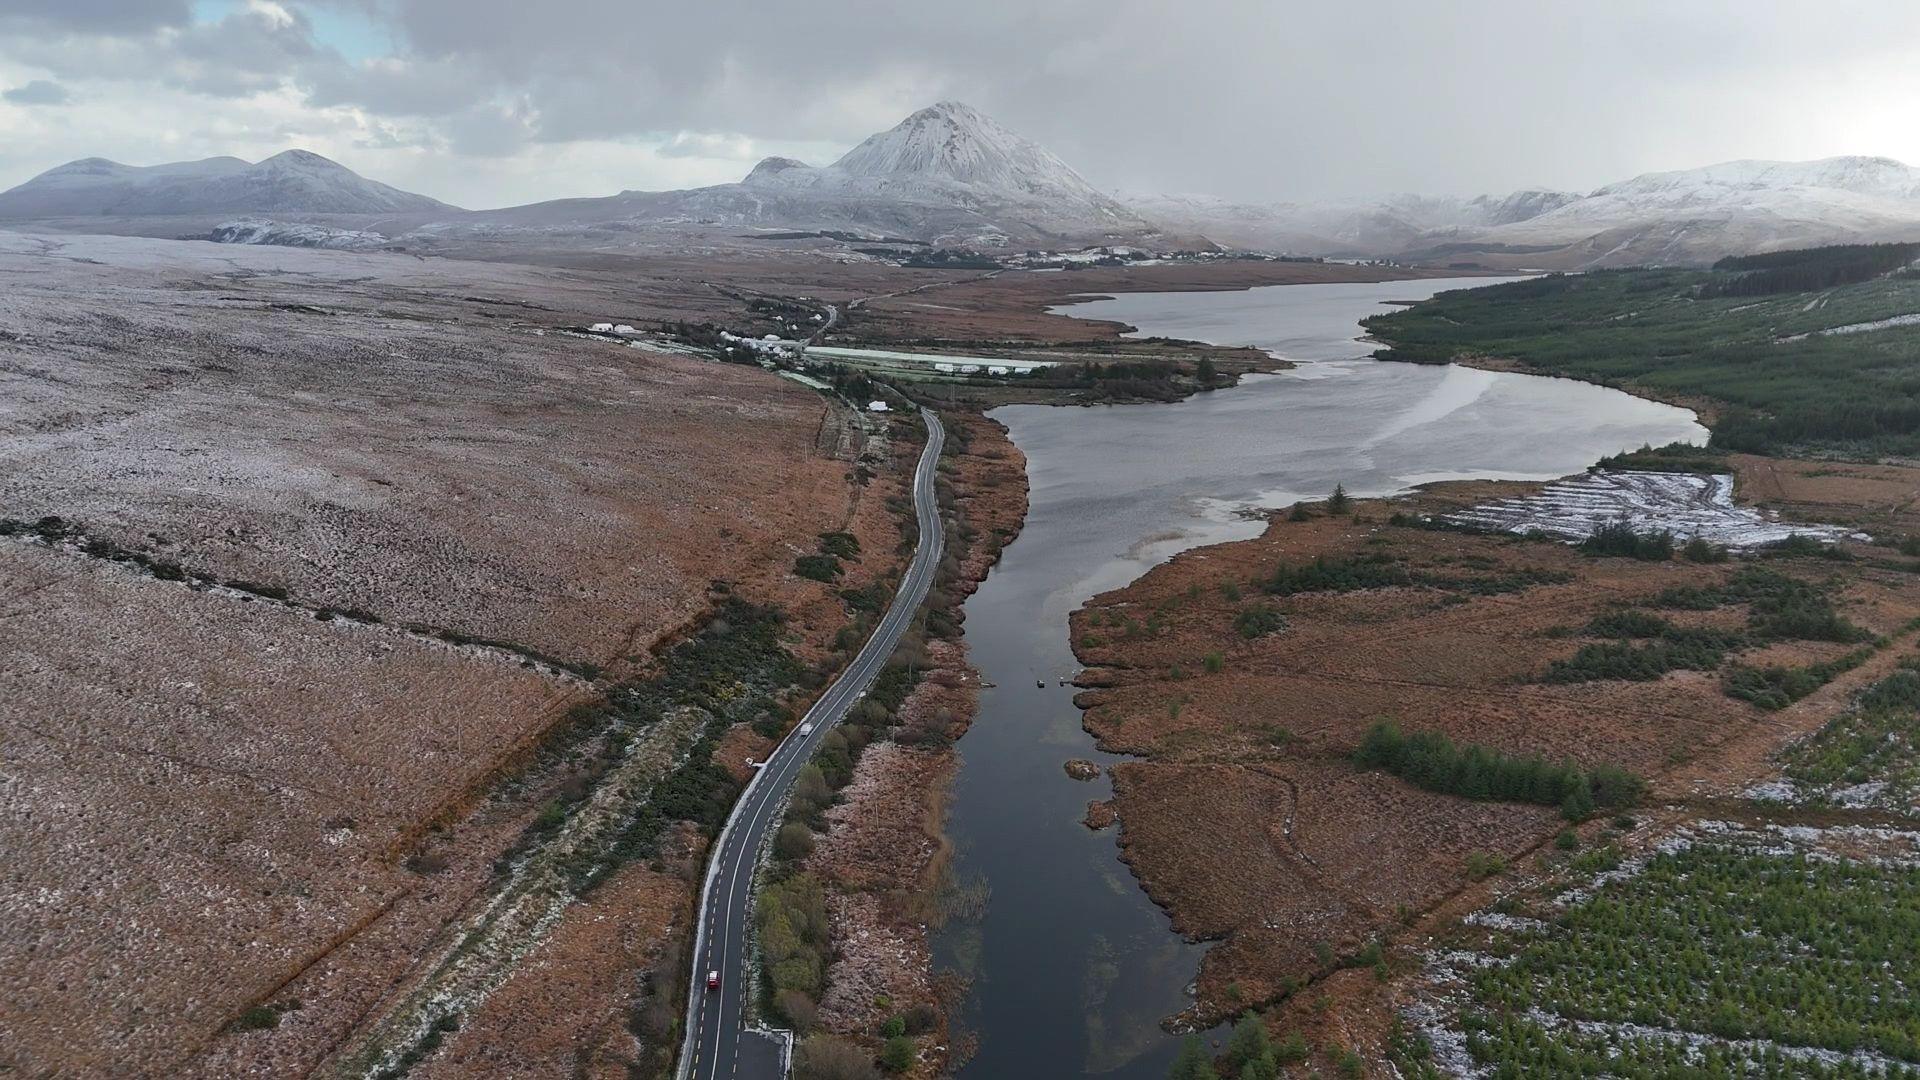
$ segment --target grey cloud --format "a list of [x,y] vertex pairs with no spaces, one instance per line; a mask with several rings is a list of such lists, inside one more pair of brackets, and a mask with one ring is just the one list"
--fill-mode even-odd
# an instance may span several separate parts
[[[1812,156],[1802,151],[1900,153],[1891,146],[1833,146],[1821,116],[1857,118],[1863,104],[1910,99],[1915,83],[1866,85],[1867,73],[1912,70],[1920,7],[1903,0],[1839,0],[1836,8],[1738,0],[1629,0],[1579,7],[1524,0],[1382,0],[1359,6],[1288,0],[1001,0],[903,5],[894,0],[700,0],[281,0],[298,17],[289,25],[242,10],[213,27],[181,24],[179,3],[159,3],[163,17],[132,19],[135,0],[0,0],[9,12],[33,9],[41,30],[11,34],[0,20],[0,51],[83,90],[86,78],[139,79],[226,97],[292,86],[312,110],[351,106],[377,121],[363,137],[381,145],[435,146],[457,155],[492,158],[544,143],[666,137],[664,155],[731,159],[743,146],[847,145],[937,98],[960,97],[1053,149],[1096,183],[1110,188],[1204,192],[1245,199],[1352,197],[1399,190],[1468,194],[1530,186],[1586,188],[1655,168],[1683,168],[1740,156]],[[353,64],[317,43],[301,11],[323,2],[349,17],[381,20],[399,45],[398,56]],[[576,194],[555,176],[553,194]]]
[[[967,4],[903,5],[887,0],[643,2],[628,0],[412,0],[389,11],[409,54],[396,70],[335,94],[376,112],[450,111],[445,71],[469,72],[475,102],[510,93],[528,102],[525,136],[548,143],[684,131],[730,132],[761,142],[811,140],[849,143],[940,97],[961,97],[1051,147],[1103,186],[1203,191],[1241,198],[1328,197],[1394,190],[1503,191],[1528,185],[1592,186],[1650,168],[1691,166],[1726,157],[1784,154],[1767,104],[1798,93],[1783,73],[1835,78],[1864,59],[1888,54],[1920,36],[1920,9],[1896,0],[1855,0],[1844,19],[1811,7],[1703,0],[1684,5],[1636,0],[1582,9],[1515,0],[1382,0],[1369,6],[1249,0],[1190,0],[1178,6],[1149,0],[976,0]],[[1705,90],[1722,96],[1709,119],[1695,105]]]
[[427,128],[410,125],[405,125],[376,120],[369,123],[353,141],[358,148],[380,150],[427,147],[439,149],[444,149],[444,142]]
[[901,5],[877,0],[843,0],[828,4],[772,4],[727,0],[688,4],[615,0],[568,0],[538,5],[500,5],[486,18],[474,18],[471,5],[457,0],[414,0],[398,16],[404,35],[420,57],[462,60],[525,92],[539,113],[538,136],[557,141],[609,133],[630,134],[678,130],[732,131],[759,138],[857,138],[924,103],[964,71],[976,89],[1031,61],[1020,55],[1072,40],[1113,13],[1142,5],[1137,1],[1056,0],[1042,5],[994,0],[958,5]]
[[295,9],[293,21],[284,23],[264,13],[241,8],[217,23],[194,25],[173,38],[167,54],[167,77],[183,89],[215,96],[244,96],[277,87],[302,66],[336,58],[323,53],[312,41],[310,23]]
[[335,54],[314,45],[310,23],[295,9],[293,20],[284,22],[264,12],[241,8],[217,22],[126,32],[57,33],[0,35],[0,53],[47,70],[71,84],[87,80],[142,81],[216,97],[241,97],[280,87],[307,68],[345,63]]
[[756,161],[760,156],[752,139],[736,134],[687,132],[682,130],[663,143],[657,152],[664,157],[693,157],[711,159],[727,159],[744,162]]
[[440,117],[460,113],[473,106],[477,93],[484,97],[497,83],[488,70],[460,59],[379,58],[356,65],[345,63],[309,66],[300,76],[310,104],[323,107],[351,104],[376,115]]
[[192,14],[190,0],[6,0],[0,7],[0,27],[11,23],[16,31],[26,29],[121,32],[148,30],[158,27],[184,25]]
[[524,147],[528,140],[529,126],[525,117],[509,109],[488,105],[479,105],[448,118],[446,128],[451,148],[455,153],[477,157],[500,157],[509,155]]
[[20,86],[0,91],[0,98],[11,104],[26,106],[54,106],[66,104],[71,100],[71,94],[63,85],[46,80],[34,80]]

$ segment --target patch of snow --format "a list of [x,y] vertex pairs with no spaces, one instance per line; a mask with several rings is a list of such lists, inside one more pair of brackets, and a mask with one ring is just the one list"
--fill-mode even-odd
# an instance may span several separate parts
[[1466,924],[1504,931],[1525,933],[1545,931],[1549,924],[1537,919],[1503,914],[1491,911],[1479,911],[1471,914],[1463,920]]
[[1622,521],[1643,532],[1665,530],[1683,540],[1696,537],[1734,549],[1751,548],[1804,535],[1827,543],[1857,535],[1844,528],[1781,522],[1733,503],[1733,478],[1729,475],[1600,470],[1549,485],[1535,496],[1500,500],[1448,515],[1445,520],[1464,525],[1514,533],[1540,532],[1572,543],[1585,539],[1602,526]]
[[1781,779],[1761,783],[1749,788],[1743,793],[1745,797],[1756,801],[1786,803],[1796,803],[1802,800],[1802,796],[1795,785],[1790,781]]
[[782,377],[820,391],[826,392],[831,390],[831,386],[826,382],[802,373],[785,370],[781,370],[777,373]]
[[389,243],[389,238],[379,232],[335,228],[319,225],[256,219],[243,219],[221,223],[212,230],[205,239],[224,244],[265,245],[341,250],[362,250],[378,248]]
[[1815,332],[1820,336],[1846,335],[1920,324],[1920,313],[1912,313],[1876,320],[1842,325]]
[[1830,797],[1837,805],[1852,808],[1859,808],[1872,805],[1889,787],[1885,781],[1873,781],[1842,788],[1832,793]]

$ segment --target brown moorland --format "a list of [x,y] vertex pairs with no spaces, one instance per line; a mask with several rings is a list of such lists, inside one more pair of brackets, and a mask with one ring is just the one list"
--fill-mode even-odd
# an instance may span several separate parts
[[[1547,667],[1597,639],[1586,627],[1597,616],[1621,609],[1656,613],[1677,626],[1739,630],[1747,624],[1744,604],[1697,612],[1656,607],[1655,596],[1674,587],[1714,587],[1748,564],[1594,558],[1562,544],[1389,524],[1390,513],[1446,508],[1518,485],[1441,485],[1405,500],[1356,504],[1356,513],[1291,521],[1276,516],[1260,538],[1186,553],[1074,614],[1072,630],[1083,673],[1085,724],[1105,749],[1139,756],[1114,768],[1123,857],[1184,935],[1223,941],[1203,960],[1195,1017],[1210,1022],[1330,976],[1345,957],[1467,888],[1478,873],[1537,848],[1565,824],[1553,807],[1473,800],[1421,789],[1383,772],[1358,770],[1351,757],[1370,727],[1382,719],[1511,754],[1623,767],[1653,780],[1656,797],[1690,798],[1734,791],[1768,771],[1771,752],[1842,708],[1851,690],[1892,668],[1920,610],[1920,577],[1880,549],[1858,547],[1858,560],[1765,559],[1765,568],[1828,590],[1838,615],[1879,636],[1877,643],[1780,640],[1737,650],[1726,663],[1804,667],[1867,648],[1873,656],[1797,703],[1771,713],[1725,693],[1724,671],[1679,670],[1645,681],[1541,682]],[[1372,559],[1404,570],[1408,583],[1348,591],[1266,592],[1276,567],[1310,562]]]
[[[899,536],[892,451],[864,441],[851,413],[770,374],[551,333],[645,299],[586,271],[100,237],[46,239],[0,233],[0,430],[0,516],[30,522],[53,515],[82,531],[50,544],[31,531],[0,544],[7,585],[0,623],[8,873],[0,963],[12,1037],[0,1060],[23,1072],[226,1074],[241,1061],[300,1072],[340,1045],[447,922],[484,893],[491,859],[520,834],[536,804],[480,798],[593,684],[529,657],[626,674],[646,671],[652,650],[708,611],[716,578],[746,598],[785,606],[796,653],[825,658],[845,613],[835,588],[796,577],[792,567],[824,531],[853,531],[866,555],[839,585],[864,586],[893,572]],[[636,932],[659,939],[675,907],[636,900]],[[231,1026],[261,1005],[285,1009],[273,1030],[237,1034]]]

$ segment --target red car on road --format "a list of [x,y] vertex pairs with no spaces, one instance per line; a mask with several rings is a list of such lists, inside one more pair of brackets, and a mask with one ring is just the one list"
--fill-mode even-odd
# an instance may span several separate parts
[[716,970],[708,973],[706,981],[707,990],[711,991],[719,989],[720,985],[720,973]]

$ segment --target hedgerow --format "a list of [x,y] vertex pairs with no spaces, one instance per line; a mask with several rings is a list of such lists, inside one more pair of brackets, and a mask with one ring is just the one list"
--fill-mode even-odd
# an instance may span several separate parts
[[1571,658],[1553,661],[1538,680],[1547,683],[1575,683],[1608,680],[1651,681],[1675,670],[1717,670],[1729,653],[1745,644],[1741,635],[1708,629],[1667,627],[1656,637],[1641,644],[1613,641],[1583,644]]
[[1675,540],[1671,531],[1663,530],[1638,531],[1629,522],[1611,522],[1599,526],[1584,540],[1577,545],[1579,550],[1588,555],[1628,557],[1644,561],[1665,561],[1671,559],[1675,549]]
[[1380,768],[1425,789],[1474,799],[1526,802],[1562,807],[1569,817],[1584,818],[1596,807],[1612,808],[1633,805],[1645,791],[1645,781],[1628,771],[1607,764],[1584,768],[1571,761],[1554,762],[1534,755],[1513,755],[1478,744],[1459,745],[1441,732],[1404,733],[1394,721],[1381,721],[1369,729],[1354,757],[1360,768]]
[[1404,564],[1385,554],[1366,554],[1361,556],[1328,558],[1320,555],[1307,564],[1280,564],[1264,586],[1269,593],[1282,596],[1313,592],[1344,592],[1412,584],[1412,575]]

